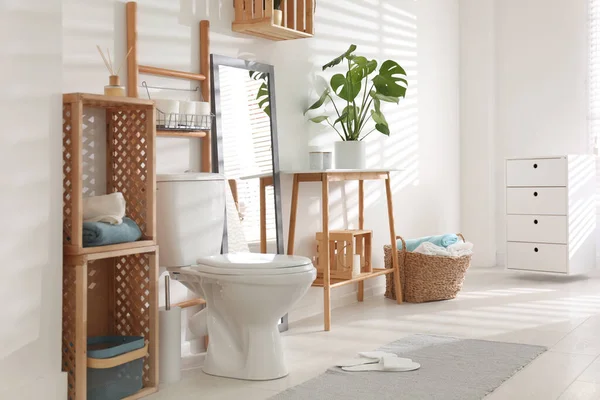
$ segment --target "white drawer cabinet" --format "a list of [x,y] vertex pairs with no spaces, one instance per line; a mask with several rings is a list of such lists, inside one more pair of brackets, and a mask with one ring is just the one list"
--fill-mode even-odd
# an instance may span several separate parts
[[506,210],[509,215],[531,215],[535,214],[542,215],[567,215],[568,211],[567,204],[567,192],[566,187],[536,187],[520,188],[507,187],[506,206]]
[[526,270],[543,272],[564,273],[568,267],[568,245],[508,242],[507,247],[507,259],[510,269],[521,270]]
[[507,160],[506,173],[507,185],[511,187],[558,187],[567,185],[567,158],[550,158],[548,159],[531,159]]
[[510,242],[525,242],[544,243],[567,244],[568,237],[567,216],[523,215],[507,215],[507,240]]
[[595,268],[596,258],[596,164],[595,157],[590,155],[572,155],[560,157],[545,157],[522,159],[510,159],[506,161],[506,215],[507,269],[566,274],[570,275],[582,273]]

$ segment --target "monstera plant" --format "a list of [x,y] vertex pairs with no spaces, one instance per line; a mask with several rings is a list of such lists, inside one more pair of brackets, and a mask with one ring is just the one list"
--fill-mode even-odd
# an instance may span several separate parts
[[249,75],[251,79],[262,82],[262,83],[257,92],[255,100],[258,100],[258,105],[270,118],[270,99],[268,87],[268,74],[263,72],[255,71],[249,71]]
[[380,66],[376,60],[370,60],[363,56],[355,55],[357,47],[353,43],[346,52],[323,66],[323,71],[341,65],[346,67],[345,73],[337,73],[332,76],[327,87],[316,102],[309,107],[305,112],[327,109],[330,102],[333,107],[333,114],[326,113],[310,118],[313,123],[327,123],[339,136],[344,144],[336,144],[336,168],[364,168],[365,162],[364,156],[365,150],[361,141],[373,132],[377,131],[389,137],[391,131],[382,109],[382,103],[391,103],[398,104],[401,98],[405,97],[408,85],[406,72],[398,63],[392,60],[385,60]]

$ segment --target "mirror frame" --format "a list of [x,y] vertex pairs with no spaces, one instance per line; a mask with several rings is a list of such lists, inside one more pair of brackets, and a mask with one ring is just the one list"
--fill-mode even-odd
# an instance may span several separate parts
[[[275,211],[276,237],[277,254],[284,254],[284,243],[281,198],[281,186],[279,160],[275,84],[274,67],[271,65],[219,55],[211,54],[211,109],[215,119],[211,129],[212,163],[213,172],[224,173],[223,146],[223,124],[221,112],[216,108],[221,99],[219,66],[223,66],[252,71],[267,73],[269,78],[267,83],[270,101],[271,115],[270,121],[271,131],[271,143],[273,166],[274,203]],[[222,250],[223,254],[228,251],[227,232],[227,226],[225,226]]]

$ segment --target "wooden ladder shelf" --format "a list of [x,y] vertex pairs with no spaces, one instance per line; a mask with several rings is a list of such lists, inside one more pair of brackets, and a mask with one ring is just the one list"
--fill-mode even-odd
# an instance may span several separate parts
[[[210,102],[210,49],[209,45],[210,39],[210,23],[207,19],[200,21],[200,73],[194,73],[138,64],[138,53],[137,42],[138,38],[137,25],[137,2],[131,1],[126,4],[127,42],[127,48],[132,50],[127,62],[128,78],[128,96],[137,98],[139,94],[139,74],[153,75],[200,82],[202,97],[204,101]],[[205,131],[179,131],[159,130],[156,135],[167,137],[192,138],[202,138],[201,157],[201,172],[212,172],[211,153],[211,135]]]

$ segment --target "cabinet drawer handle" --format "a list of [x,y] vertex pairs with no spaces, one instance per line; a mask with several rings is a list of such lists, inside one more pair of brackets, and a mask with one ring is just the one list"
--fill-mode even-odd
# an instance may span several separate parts
[[538,224],[538,220],[536,220],[538,219],[534,220],[534,224],[538,225],[536,224]]
[[536,246],[536,248],[534,248],[534,250],[536,253],[540,251],[539,250]]
[[536,162],[534,165],[533,163],[533,168],[536,169],[538,168],[538,164]]
[[534,192],[533,196],[534,194],[534,197],[538,197],[538,192]]

